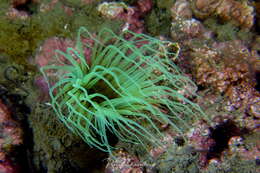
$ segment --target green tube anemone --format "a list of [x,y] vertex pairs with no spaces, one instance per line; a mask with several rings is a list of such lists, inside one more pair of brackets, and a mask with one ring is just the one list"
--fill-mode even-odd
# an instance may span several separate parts
[[[178,69],[170,59],[178,57],[179,49],[178,44],[167,41],[162,41],[146,35],[134,33],[130,31],[124,31],[120,36],[107,29],[102,30],[96,35],[92,35],[86,28],[81,27],[78,32],[76,48],[68,48],[66,53],[58,50],[59,55],[66,59],[62,65],[50,65],[42,67],[41,71],[49,84],[49,92],[53,109],[61,121],[73,132],[78,135],[89,145],[110,153],[113,147],[109,143],[109,134],[115,135],[119,140],[127,142],[143,144],[144,139],[153,143],[159,143],[158,136],[163,136],[158,127],[159,123],[169,124],[176,132],[182,133],[185,129],[189,128],[189,123],[191,119],[200,118],[205,115],[198,106],[182,95],[180,91],[187,87],[196,88],[196,85],[188,78],[182,75]],[[91,52],[90,63],[84,55],[84,51],[87,47]],[[56,72],[55,83],[51,84],[51,78],[48,74],[49,71]],[[83,43],[82,38],[87,38],[92,40],[93,44]],[[132,35],[128,40],[123,38],[127,35]],[[195,93],[190,91],[191,96]]]

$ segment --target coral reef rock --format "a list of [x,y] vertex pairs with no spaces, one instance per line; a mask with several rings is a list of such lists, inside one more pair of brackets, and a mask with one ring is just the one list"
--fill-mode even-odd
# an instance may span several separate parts
[[240,2],[233,0],[190,0],[193,12],[193,13],[197,18],[204,19],[210,16],[214,15],[220,17],[222,20],[227,21],[231,21],[238,26],[249,29],[253,26],[254,22],[254,8],[246,1]]

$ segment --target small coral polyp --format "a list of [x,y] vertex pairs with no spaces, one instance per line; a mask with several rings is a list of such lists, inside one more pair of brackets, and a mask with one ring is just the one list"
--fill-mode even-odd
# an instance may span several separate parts
[[[145,140],[155,144],[159,144],[158,136],[163,136],[158,127],[159,123],[168,124],[175,130],[181,134],[184,130],[189,127],[189,121],[194,118],[200,118],[204,115],[199,106],[195,104],[186,98],[179,92],[191,87],[196,88],[195,84],[188,78],[182,75],[178,69],[169,58],[177,58],[179,49],[177,44],[170,42],[156,39],[143,34],[137,34],[127,30],[118,35],[107,29],[100,30],[96,35],[90,33],[87,29],[83,27],[79,29],[75,48],[68,48],[66,52],[58,51],[58,56],[54,57],[62,64],[58,65],[48,65],[41,68],[41,71],[48,82],[51,104],[55,112],[62,122],[73,132],[81,137],[89,145],[106,152],[111,152],[113,147],[109,143],[109,134],[115,135],[119,140],[136,144],[144,144]],[[90,50],[90,57],[86,57],[85,50]],[[93,40],[91,44],[82,40]],[[129,39],[123,39],[126,34]],[[190,95],[194,94],[190,89]]]

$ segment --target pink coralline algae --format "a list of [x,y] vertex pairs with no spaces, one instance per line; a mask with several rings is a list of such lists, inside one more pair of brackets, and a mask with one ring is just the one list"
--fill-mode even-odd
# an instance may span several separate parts
[[23,144],[22,133],[22,131],[20,127],[15,121],[11,119],[11,117],[10,113],[7,108],[2,102],[0,99],[0,130],[1,134],[0,141],[0,172],[3,173],[15,173],[19,172],[19,168],[17,164],[10,158],[9,154],[14,148],[16,146]]
[[[47,39],[39,49],[39,51],[35,59],[36,64],[40,67],[42,67],[48,65],[61,65],[69,63],[68,60],[58,53],[56,51],[58,50],[62,52],[67,52],[68,54],[67,50],[68,48],[72,48],[76,50],[77,50],[76,45],[76,41],[73,40],[60,38],[56,37],[52,37],[52,38]],[[86,57],[86,61],[89,63],[90,63],[90,59],[91,51],[89,48],[85,47],[83,51],[84,51],[84,56]],[[93,45],[94,41],[90,39],[86,38],[81,38],[82,43],[84,44]]]
[[[39,49],[38,53],[35,59],[35,63],[37,64],[39,68],[43,67],[47,65],[56,65],[61,66],[64,64],[68,63],[66,59],[63,56],[56,52],[56,50],[62,51],[63,52],[67,52],[67,48],[75,48],[77,43],[73,40],[60,38],[56,37],[52,37],[52,38],[47,39]],[[40,97],[39,100],[43,100],[42,101],[46,99],[48,95],[48,87],[47,82],[42,78],[44,77],[37,77],[35,80],[35,85],[38,86],[41,91]],[[90,58],[91,52],[89,48],[84,48],[84,54],[88,63],[90,64]],[[86,44],[92,45],[94,41],[86,38],[82,38],[82,42]],[[49,71],[48,73],[49,77],[52,76],[54,80],[59,74],[54,73],[53,71]]]
[[74,41],[68,39],[64,39],[56,37],[52,37],[52,38],[47,39],[40,48],[39,51],[39,52],[35,59],[36,63],[40,68],[49,64],[56,64],[57,66],[58,60],[53,57],[57,56],[57,52],[54,51],[56,50],[60,50],[64,52],[66,52],[66,49],[69,47],[74,47],[75,43]]
[[142,20],[143,15],[150,11],[152,7],[152,1],[150,0],[138,0],[134,6],[130,7],[123,3],[113,2],[108,3],[106,2],[103,3],[98,6],[98,11],[104,16],[111,19],[116,19],[123,20],[125,23],[122,29],[124,30],[127,29],[133,31],[137,33],[142,33],[144,30],[144,23]]
[[[67,47],[74,47],[75,43],[74,41],[67,39],[66,39],[54,37],[52,38],[47,39],[39,49],[39,51],[35,59],[35,62],[38,66],[40,68],[50,64],[55,65],[61,65],[60,59],[62,62],[62,57],[58,59],[54,57],[59,55],[58,54],[58,53],[54,51],[59,50],[66,52]],[[41,76],[35,78],[34,84],[38,87],[40,91],[39,98],[37,98],[41,101],[44,101],[48,100],[49,96],[49,87],[47,83],[43,77]],[[49,74],[55,76],[55,74],[52,74],[54,73],[50,71]]]

